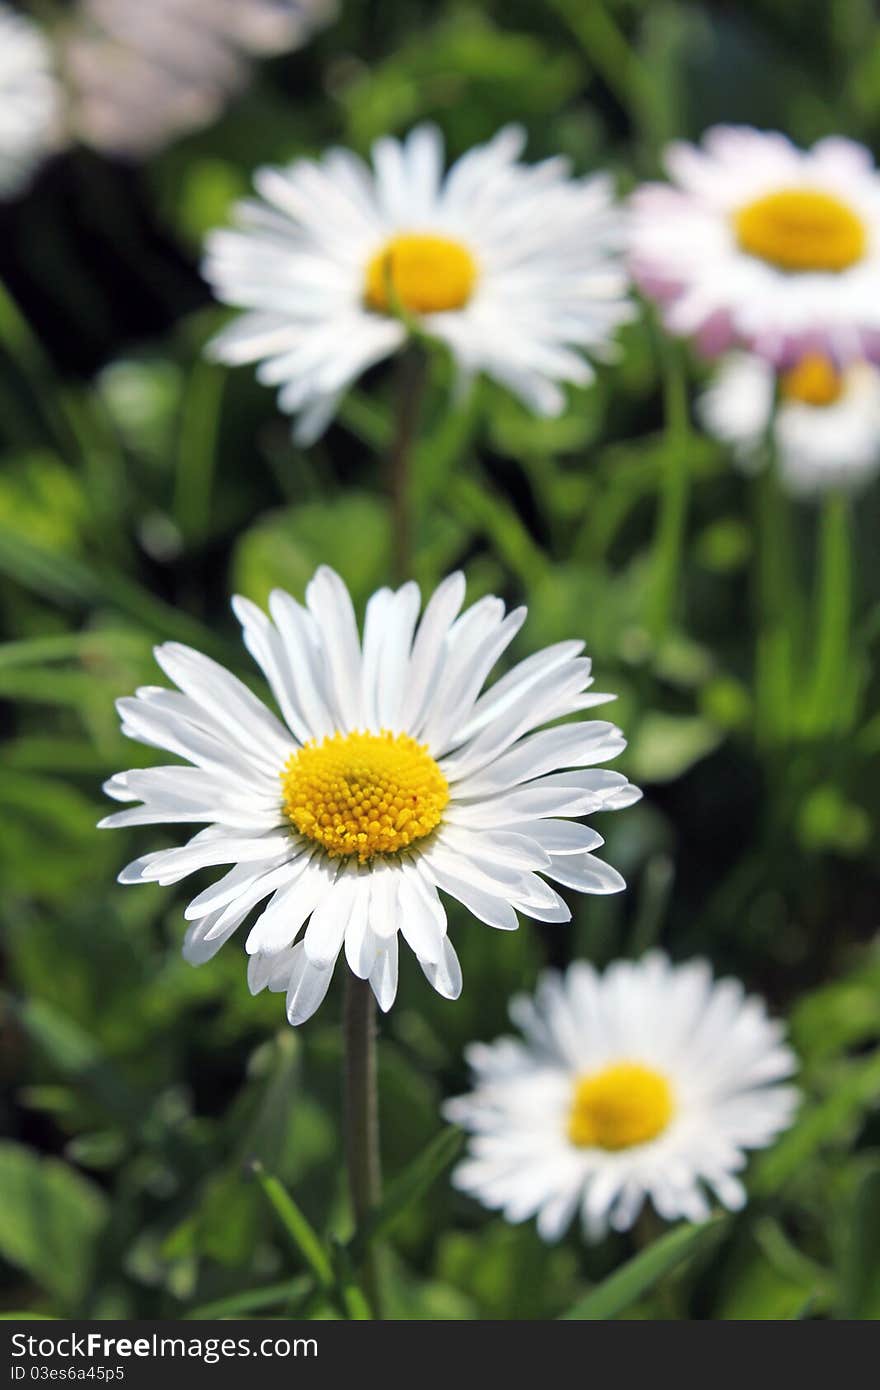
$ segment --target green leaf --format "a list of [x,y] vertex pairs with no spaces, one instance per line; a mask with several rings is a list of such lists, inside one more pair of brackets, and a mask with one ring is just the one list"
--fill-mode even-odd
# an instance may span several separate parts
[[350,142],[364,148],[378,136],[399,130],[424,117],[442,117],[453,145],[466,146],[489,136],[515,111],[524,122],[557,113],[567,94],[578,86],[581,62],[570,45],[562,52],[550,48],[531,36],[495,27],[475,9],[455,7],[455,11],[428,30],[407,36],[392,55],[350,84],[342,95],[347,111]]
[[143,1122],[143,1098],[133,1090],[112,1063],[106,1059],[98,1042],[77,1023],[45,1000],[35,999],[21,1003],[4,999],[15,1016],[15,1020],[60,1076],[74,1082],[126,1131],[136,1131]]
[[82,560],[53,550],[50,546],[37,544],[17,532],[15,528],[0,523],[0,573],[46,600],[64,606],[88,606],[102,604],[132,617],[160,636],[194,644],[226,655],[226,649],[219,644],[208,629],[174,606],[159,599],[120,570],[107,568],[94,568]]
[[362,602],[387,578],[390,532],[386,510],[378,500],[365,494],[350,492],[331,501],[304,504],[268,514],[247,531],[237,545],[233,567],[235,589],[264,606],[272,589],[279,586],[300,595],[319,564],[328,563],[344,574],[356,603]]
[[797,1320],[816,1303],[813,1285],[775,1267],[762,1252],[751,1246],[741,1259],[733,1263],[726,1292],[712,1316],[718,1320],[749,1321],[758,1320]]
[[28,1310],[22,1310],[20,1311],[8,1311],[0,1312],[0,1320],[8,1320],[12,1321],[27,1320],[56,1320],[54,1315],[45,1313]]
[[847,798],[841,789],[831,784],[822,784],[812,789],[804,799],[797,816],[797,838],[809,854],[835,853],[852,858],[862,855],[870,844],[873,832],[872,818],[867,810]]
[[645,1250],[633,1258],[574,1305],[563,1317],[567,1319],[590,1320],[611,1320],[632,1306],[662,1278],[703,1247],[716,1240],[725,1228],[726,1218],[718,1217],[698,1226],[683,1226],[664,1235]]
[[444,1129],[389,1186],[382,1202],[370,1215],[362,1227],[354,1236],[348,1247],[351,1258],[357,1264],[369,1244],[388,1231],[405,1209],[418,1200],[454,1160],[462,1145],[463,1137],[459,1129]]
[[841,1079],[827,1098],[817,1104],[805,1106],[793,1126],[774,1147],[757,1162],[751,1187],[754,1192],[765,1195],[775,1192],[795,1174],[801,1171],[823,1145],[844,1140],[866,1110],[876,1104],[880,1083],[880,1050],[865,1060],[849,1064]]
[[0,1208],[0,1252],[8,1262],[26,1271],[39,1286],[58,1299],[64,1311],[77,1310],[89,1286],[98,1241],[107,1220],[107,1202],[100,1190],[73,1169],[56,1159],[40,1159],[23,1146],[8,1142],[0,1144],[0,1190],[4,1195]]
[[94,690],[92,678],[84,671],[68,669],[0,669],[0,697],[21,702],[44,704],[52,706],[87,706]]
[[198,361],[189,376],[183,396],[174,500],[174,516],[184,536],[190,541],[199,541],[208,533],[211,519],[211,502],[216,468],[222,399],[225,375],[216,365]]
[[237,1318],[282,1305],[299,1302],[314,1286],[311,1276],[303,1274],[282,1282],[230,1295],[188,1310],[181,1315],[188,1320],[216,1320],[226,1318]]
[[629,761],[628,770],[637,782],[667,782],[679,777],[718,747],[722,736],[708,721],[697,716],[675,715],[654,711],[646,714],[639,725],[628,752]]
[[[469,1303],[456,1316],[499,1320],[550,1319],[573,1302],[580,1285],[577,1278],[578,1258],[570,1244],[549,1245],[538,1236],[533,1222],[513,1226],[499,1218],[481,1223],[477,1230],[444,1229],[439,1236],[434,1274],[440,1286],[455,1291],[459,1300]],[[419,1317],[433,1316],[423,1308],[417,1311]]]
[[853,548],[849,499],[832,491],[823,501],[813,625],[815,633],[812,678],[804,698],[802,722],[805,733],[816,735],[836,729],[847,730],[855,712],[851,698],[852,662],[849,657],[853,580]]
[[293,1199],[277,1178],[266,1172],[260,1162],[252,1164],[252,1172],[262,1192],[289,1237],[292,1244],[308,1265],[321,1288],[330,1291],[334,1286],[334,1274],[331,1260],[319,1237]]
[[857,1190],[842,1261],[841,1278],[840,1315],[844,1318],[862,1320],[880,1320],[880,1163],[864,1174]]
[[518,514],[507,497],[498,491],[493,491],[486,482],[474,476],[459,476],[449,480],[448,500],[457,513],[475,529],[484,533],[497,555],[526,586],[536,583],[542,578],[547,567],[546,557],[532,539]]
[[0,477],[0,516],[15,519],[15,528],[33,543],[58,554],[76,555],[81,553],[90,518],[90,500],[76,474],[50,452],[26,452],[4,462],[4,470]]
[[588,389],[571,388],[571,407],[560,416],[551,418],[536,415],[517,399],[500,390],[485,390],[489,437],[494,448],[511,458],[522,459],[531,456],[543,459],[558,453],[582,453],[594,441],[601,423],[601,395],[593,382]]
[[0,525],[0,572],[48,600],[62,604],[73,602],[89,603],[100,598],[100,586],[96,577],[83,562],[75,557],[33,542],[10,527]]
[[794,1005],[790,1018],[791,1036],[797,1052],[804,1060],[813,1062],[842,1054],[848,1049],[880,1038],[880,951],[874,949],[866,953],[855,969],[845,977],[813,990]]
[[337,1241],[333,1242],[333,1252],[338,1294],[344,1310],[349,1320],[371,1320],[372,1316],[370,1305],[359,1283],[352,1259],[346,1246]]

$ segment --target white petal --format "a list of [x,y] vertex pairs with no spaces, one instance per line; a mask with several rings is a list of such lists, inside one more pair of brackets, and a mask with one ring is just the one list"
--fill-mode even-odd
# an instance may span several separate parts
[[580,856],[566,855],[554,856],[552,867],[548,872],[549,876],[567,886],[582,892],[598,894],[608,894],[623,891],[626,886],[624,879],[614,868],[590,854]]
[[383,941],[369,976],[369,982],[381,1011],[386,1012],[391,1008],[396,996],[398,980],[398,936],[395,934]]
[[521,833],[502,830],[467,830],[454,824],[442,824],[437,833],[437,841],[451,850],[472,857],[478,861],[522,871],[534,870],[549,867],[551,860],[550,855],[539,842],[531,827],[545,822],[526,822],[530,829]]
[[236,865],[225,875],[200,893],[188,904],[184,914],[187,920],[195,920],[242,898],[248,898],[252,906],[301,871],[305,861],[305,855],[289,854],[277,856],[275,863],[268,867],[264,864],[246,864]]
[[438,963],[442,956],[446,930],[446,915],[439,900],[435,897],[436,909],[432,909],[425,893],[421,892],[419,886],[424,882],[417,874],[404,872],[401,876],[398,889],[399,926],[404,939],[418,958],[433,964]]
[[326,894],[313,911],[304,936],[304,943],[306,954],[314,965],[325,968],[335,961],[342,947],[346,931],[353,909],[358,883],[355,873],[341,871],[334,884],[332,891]]
[[574,821],[553,819],[551,818],[521,823],[517,829],[523,837],[532,838],[550,855],[565,855],[594,850],[602,846],[604,838],[590,827]]
[[438,671],[442,663],[447,635],[463,603],[465,594],[465,580],[462,572],[455,572],[444,580],[431,596],[418,627],[411,653],[406,695],[401,711],[401,728],[412,732],[422,721],[424,704],[434,688]]
[[293,880],[280,886],[274,894],[268,906],[256,920],[246,940],[247,953],[278,951],[290,945],[309,916],[333,891],[338,867],[337,863],[314,856]]
[[448,937],[443,938],[440,961],[434,963],[420,958],[419,963],[428,981],[439,994],[445,998],[455,1000],[460,996],[462,985],[462,974],[458,957]]
[[517,930],[519,923],[515,912],[508,902],[499,897],[493,895],[463,878],[446,870],[432,867],[428,872],[439,888],[457,899],[475,916],[488,925],[504,930]]
[[167,676],[224,728],[235,742],[264,756],[268,746],[276,754],[279,768],[284,765],[290,745],[289,736],[280,723],[245,685],[223,667],[208,657],[179,643],[166,643],[155,649],[155,658]]
[[362,723],[360,692],[361,652],[353,605],[347,588],[339,576],[329,566],[321,565],[308,586],[306,593],[307,604],[318,626],[327,660],[331,686],[344,731],[356,730]]
[[292,949],[286,999],[287,1017],[292,1026],[297,1026],[306,1021],[315,1013],[326,996],[333,974],[333,967],[321,969],[311,963],[306,955],[304,945],[300,943]]
[[214,913],[189,925],[184,938],[182,953],[186,962],[197,966],[210,960],[221,948],[238,927],[240,920],[233,919],[219,932],[217,926],[222,913]]
[[380,943],[370,924],[370,874],[364,873],[357,883],[351,916],[346,929],[345,942],[346,959],[351,970],[359,978],[364,979],[368,978],[375,962]]

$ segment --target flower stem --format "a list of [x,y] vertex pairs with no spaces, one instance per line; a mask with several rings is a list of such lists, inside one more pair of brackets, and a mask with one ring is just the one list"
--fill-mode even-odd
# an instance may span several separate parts
[[[345,1064],[344,1102],[346,1160],[351,1201],[357,1233],[363,1230],[381,1195],[381,1180],[375,1038],[376,1028],[374,997],[368,981],[359,979],[350,970],[347,976],[344,1014]],[[391,506],[392,545],[394,578],[400,584],[411,576],[413,562],[411,457],[416,440],[427,376],[427,354],[421,343],[411,340],[399,358],[395,426],[389,457],[388,477]],[[381,1317],[376,1258],[372,1243],[366,1245],[362,1266],[363,1286],[374,1317]]]
[[[357,1229],[361,1228],[380,1199],[381,1181],[376,1071],[375,1026],[375,1004],[369,982],[358,978],[349,970],[346,982],[344,1026],[345,1050],[345,1141],[349,1188]],[[365,1252],[363,1263],[363,1280],[366,1294],[375,1317],[381,1317],[375,1258],[370,1245]]]
[[786,741],[791,728],[793,675],[794,671],[796,605],[792,572],[792,544],[789,506],[780,489],[772,450],[770,460],[755,480],[757,555],[755,595],[757,643],[755,665],[755,722],[757,740],[766,746]]
[[658,85],[651,71],[631,45],[602,0],[550,0],[551,6],[568,26],[578,41],[582,50],[609,90],[638,125],[643,133],[652,137],[655,143],[662,143],[664,136]]
[[846,719],[845,692],[851,620],[852,592],[852,546],[849,499],[839,493],[830,493],[824,500],[820,526],[818,569],[815,603],[815,642],[813,667],[806,710],[808,733],[824,733],[835,728]]
[[391,500],[391,512],[394,579],[400,583],[411,577],[413,562],[413,532],[411,458],[416,439],[426,383],[427,363],[425,349],[416,342],[411,342],[404,350],[399,360],[398,371],[395,429],[389,459],[389,489]]
[[686,375],[678,344],[667,340],[663,347],[665,431],[663,474],[651,565],[651,590],[648,602],[648,627],[658,646],[666,636],[677,603],[690,489],[690,479],[688,454],[690,431]]

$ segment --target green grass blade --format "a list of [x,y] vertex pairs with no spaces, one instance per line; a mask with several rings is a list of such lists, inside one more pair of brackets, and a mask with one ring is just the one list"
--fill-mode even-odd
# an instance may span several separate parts
[[182,1316],[187,1320],[213,1320],[227,1318],[236,1318],[300,1300],[306,1296],[313,1287],[311,1275],[300,1275],[295,1278],[259,1288],[246,1290],[199,1306],[185,1312]]
[[294,1246],[313,1273],[320,1287],[327,1291],[333,1290],[335,1283],[331,1260],[319,1237],[300,1209],[278,1179],[267,1172],[258,1161],[251,1166],[251,1171],[265,1197]]
[[674,1230],[663,1236],[642,1252],[634,1257],[579,1301],[562,1317],[566,1320],[610,1320],[629,1308],[661,1279],[694,1254],[711,1239],[716,1240],[727,1221],[723,1216],[698,1226],[688,1225]]
[[450,1127],[437,1135],[406,1169],[389,1185],[382,1203],[376,1208],[348,1245],[349,1256],[355,1264],[361,1259],[368,1245],[386,1232],[405,1209],[419,1199],[453,1161],[461,1148],[463,1137],[459,1130]]
[[198,542],[204,538],[210,527],[212,494],[215,473],[225,373],[212,363],[198,362],[191,372],[183,404],[175,485],[174,514],[182,532],[189,540]]
[[791,1129],[756,1163],[750,1190],[761,1196],[773,1194],[809,1163],[824,1145],[838,1142],[846,1135],[861,1113],[874,1104],[880,1087],[880,1050],[866,1059],[850,1064],[848,1073],[820,1103],[804,1106]]
[[853,549],[848,498],[831,493],[824,501],[820,526],[818,569],[814,622],[815,642],[813,672],[806,703],[804,724],[808,733],[819,734],[848,725],[849,720],[847,695],[853,578]]
[[841,1299],[840,1316],[845,1319],[858,1320],[880,1320],[880,1164],[871,1167],[861,1179],[854,1202],[841,1263]]

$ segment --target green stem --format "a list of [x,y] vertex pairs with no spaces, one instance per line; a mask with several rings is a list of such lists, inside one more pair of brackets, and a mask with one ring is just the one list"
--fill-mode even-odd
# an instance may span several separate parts
[[653,546],[651,586],[648,610],[648,628],[658,646],[667,634],[678,601],[690,488],[688,457],[690,433],[687,381],[680,349],[676,343],[668,339],[663,345],[664,403],[666,420],[663,477]]
[[839,726],[846,719],[845,692],[850,639],[853,580],[850,500],[842,494],[829,493],[823,503],[820,528],[818,566],[815,600],[815,638],[813,668],[806,705],[807,731],[813,733],[827,732]]
[[602,0],[549,0],[550,5],[567,25],[577,39],[584,53],[608,89],[631,115],[641,130],[655,141],[662,141],[663,134],[659,128],[658,88],[650,70],[634,50]]
[[396,415],[395,429],[389,456],[389,489],[391,500],[394,579],[400,584],[411,577],[413,564],[413,530],[411,462],[419,425],[427,377],[427,359],[424,348],[412,341],[403,351],[398,364]]
[[[369,983],[349,972],[347,976],[344,1014],[345,1068],[344,1098],[346,1159],[350,1194],[357,1229],[362,1228],[381,1198],[381,1186],[375,1036],[375,1003]],[[381,1317],[376,1265],[372,1248],[366,1248],[362,1267],[364,1287],[374,1316]]]
[[[97,547],[113,557],[127,559],[128,547],[118,520],[124,498],[125,462],[114,430],[102,411],[95,395],[63,387],[56,382],[54,369],[39,339],[9,291],[0,282],[0,349],[9,359],[9,381],[3,385],[16,394],[17,378],[25,387],[25,398],[30,397],[35,414],[53,443],[61,460],[69,465],[76,461],[81,462],[94,520],[94,536]],[[14,426],[24,424],[25,415],[15,399],[10,418]]]
[[190,374],[184,399],[179,430],[179,442],[173,504],[174,515],[185,537],[200,543],[209,532],[211,517],[211,498],[216,465],[222,397],[226,376],[214,364],[198,361]]
[[755,719],[757,740],[766,746],[785,741],[791,725],[795,642],[790,523],[787,500],[780,491],[774,458],[755,480],[756,528],[758,551],[755,592],[757,645],[755,668]]
[[68,460],[76,453],[76,433],[63,411],[64,394],[52,389],[54,373],[39,341],[10,292],[0,282],[0,346],[8,357],[10,366],[26,386],[36,410],[41,414],[43,423],[61,458]]

